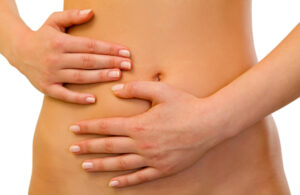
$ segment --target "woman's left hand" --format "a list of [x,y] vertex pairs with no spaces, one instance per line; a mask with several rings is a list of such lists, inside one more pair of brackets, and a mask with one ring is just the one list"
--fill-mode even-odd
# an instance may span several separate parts
[[223,116],[219,116],[218,108],[214,108],[213,102],[208,98],[201,99],[164,83],[151,81],[134,81],[126,84],[119,84],[112,88],[116,96],[123,98],[138,98],[152,101],[152,107],[147,111],[141,114],[130,117],[123,117],[105,118],[83,121],[77,123],[71,126],[70,130],[77,134],[90,134],[115,135],[101,138],[97,138],[81,141],[71,146],[70,150],[76,154],[99,153],[114,153],[122,155],[87,160],[83,162],[82,167],[89,172],[102,171],[113,171],[128,170],[142,168],[132,173],[116,177],[111,180],[110,186],[121,187],[137,184],[175,174],[191,166],[199,160],[207,150],[211,148],[224,139],[226,131],[225,125],[226,121]]

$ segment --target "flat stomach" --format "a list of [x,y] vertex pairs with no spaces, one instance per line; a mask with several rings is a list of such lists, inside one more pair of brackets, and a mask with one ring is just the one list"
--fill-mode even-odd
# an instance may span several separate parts
[[[73,135],[67,128],[76,121],[95,118],[121,116],[130,116],[146,111],[151,106],[148,101],[136,99],[119,99],[111,93],[111,86],[118,83],[134,80],[153,80],[156,74],[160,73],[160,82],[165,82],[190,93],[200,98],[207,96],[224,86],[256,63],[256,58],[252,40],[251,27],[251,1],[225,0],[208,1],[204,0],[180,0],[176,1],[160,0],[149,1],[131,0],[66,0],[64,9],[79,8],[93,8],[95,15],[94,19],[89,23],[68,29],[68,33],[77,36],[82,36],[122,44],[130,48],[132,54],[133,70],[122,73],[122,77],[120,81],[82,85],[66,84],[67,88],[78,91],[94,93],[97,97],[97,103],[93,105],[78,105],[64,102],[45,96],[34,138],[33,153],[33,170],[30,190],[31,194],[92,194],[154,194],[170,193],[175,194],[197,194],[215,189],[230,175],[234,175],[239,180],[242,173],[249,172],[254,164],[261,161],[268,148],[267,138],[272,125],[270,121],[264,120],[248,130],[242,135],[214,149],[193,166],[173,176],[134,186],[118,189],[109,188],[107,184],[112,177],[133,171],[124,171],[89,173],[81,169],[81,162],[86,159],[107,156],[109,154],[99,154],[75,156],[68,151],[68,147],[76,141],[95,137],[95,135]],[[249,153],[246,146],[257,146]],[[249,155],[254,159],[253,163],[249,162]],[[222,166],[218,161],[223,161]],[[243,143],[243,147],[238,146]]]

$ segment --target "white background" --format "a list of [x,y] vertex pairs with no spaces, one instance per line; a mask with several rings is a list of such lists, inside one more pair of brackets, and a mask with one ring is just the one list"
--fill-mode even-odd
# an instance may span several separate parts
[[[32,142],[35,128],[42,102],[43,95],[30,85],[27,79],[14,68],[10,66],[4,58],[0,55],[0,81],[1,85],[0,96],[0,148],[1,152],[0,161],[0,194],[7,195],[18,195],[27,194],[31,174],[32,158]],[[254,37],[257,54],[259,61],[272,50],[300,21],[300,0],[253,0],[253,21]],[[300,157],[299,153],[300,145],[300,102],[299,99],[273,114],[278,127],[280,136],[285,170],[292,194],[300,194]],[[17,0],[19,11],[24,21],[34,30],[38,29],[52,12],[63,9],[63,0],[57,0],[39,1],[37,0]]]

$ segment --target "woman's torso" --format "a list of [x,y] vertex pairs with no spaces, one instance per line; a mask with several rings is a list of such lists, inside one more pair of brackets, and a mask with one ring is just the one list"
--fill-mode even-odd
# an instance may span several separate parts
[[160,74],[160,82],[165,82],[201,98],[209,95],[227,84],[257,62],[252,38],[251,19],[251,0],[246,0],[96,0],[65,0],[64,9],[81,8],[92,8],[95,14],[94,19],[89,23],[68,29],[68,33],[77,36],[83,36],[123,44],[131,49],[133,64],[133,70],[122,73],[121,81],[83,85],[65,85],[71,89],[84,92],[90,92],[97,95],[97,103],[93,105],[78,105],[67,103],[45,96],[44,102],[36,129],[33,148],[33,171],[29,194],[61,194],[65,195],[128,194],[182,194],[186,195],[211,194],[279,194],[288,193],[288,189],[283,171],[279,141],[276,128],[271,116],[266,118],[237,136],[211,149],[204,157],[191,167],[175,175],[150,182],[125,188],[114,189],[107,186],[111,178],[131,171],[88,173],[81,168],[81,162],[86,159],[104,156],[109,154],[87,155],[75,156],[69,152],[68,147],[77,141],[94,137],[87,135],[76,136],[69,132],[68,127],[75,122],[87,119],[120,116],[129,116],[146,111],[150,105],[148,101],[133,99],[119,99],[113,95],[110,89],[113,84],[134,80],[156,80],[156,76]]

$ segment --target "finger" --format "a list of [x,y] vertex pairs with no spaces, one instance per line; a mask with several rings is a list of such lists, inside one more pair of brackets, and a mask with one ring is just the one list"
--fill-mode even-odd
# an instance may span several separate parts
[[113,118],[106,118],[89,120],[78,122],[70,127],[69,129],[73,132],[79,134],[91,134],[112,135],[122,135],[127,136],[132,126],[133,121],[129,118],[120,118],[117,117]]
[[126,98],[139,98],[154,101],[158,103],[158,102],[162,102],[169,99],[170,98],[174,98],[174,89],[170,87],[166,84],[161,82],[147,81],[135,81],[124,84],[118,84],[113,86],[112,89],[115,94],[119,97]]
[[68,9],[70,10],[61,11],[52,13],[45,23],[57,28],[62,29],[69,27],[73,25],[76,25],[84,23],[90,20],[93,16],[93,11],[91,10],[86,10],[72,9]]
[[57,80],[57,82],[67,83],[82,84],[95,83],[100,82],[104,82],[118,80],[121,78],[121,71],[118,69],[112,69],[92,70],[87,70],[67,69],[63,69],[58,72],[56,76]]
[[65,52],[76,53],[90,53],[108,55],[121,56],[126,57],[130,57],[130,52],[128,48],[117,44],[103,41],[89,38],[87,37],[78,37],[67,34],[64,34],[65,40],[66,41],[64,47]]
[[103,138],[98,138],[81,141],[75,144],[70,147],[70,151],[76,154],[80,154],[101,153],[135,153],[137,152],[136,147],[134,140],[128,137],[107,137]]
[[135,172],[117,177],[114,178],[110,181],[109,186],[114,187],[123,187],[138,184],[146,182],[157,179],[161,177],[160,171],[152,167],[147,167],[145,168],[144,168]]
[[125,154],[120,156],[112,157],[107,157],[96,159],[88,160],[83,162],[82,164],[82,168],[90,172],[101,171],[117,171],[134,169],[144,167],[145,165],[145,161],[143,157],[139,155],[135,154]]
[[45,93],[50,96],[64,101],[66,102],[82,104],[90,104],[95,103],[96,99],[96,98],[94,95],[90,94],[75,92],[68,89],[64,87],[60,84],[56,84],[54,85],[53,85],[48,88],[47,89]]
[[121,57],[104,55],[88,54],[73,54],[67,53],[63,55],[63,57],[60,62],[62,68],[67,68],[88,69],[97,69],[114,68],[118,68],[127,70],[131,69],[131,60],[127,58],[123,58]]

